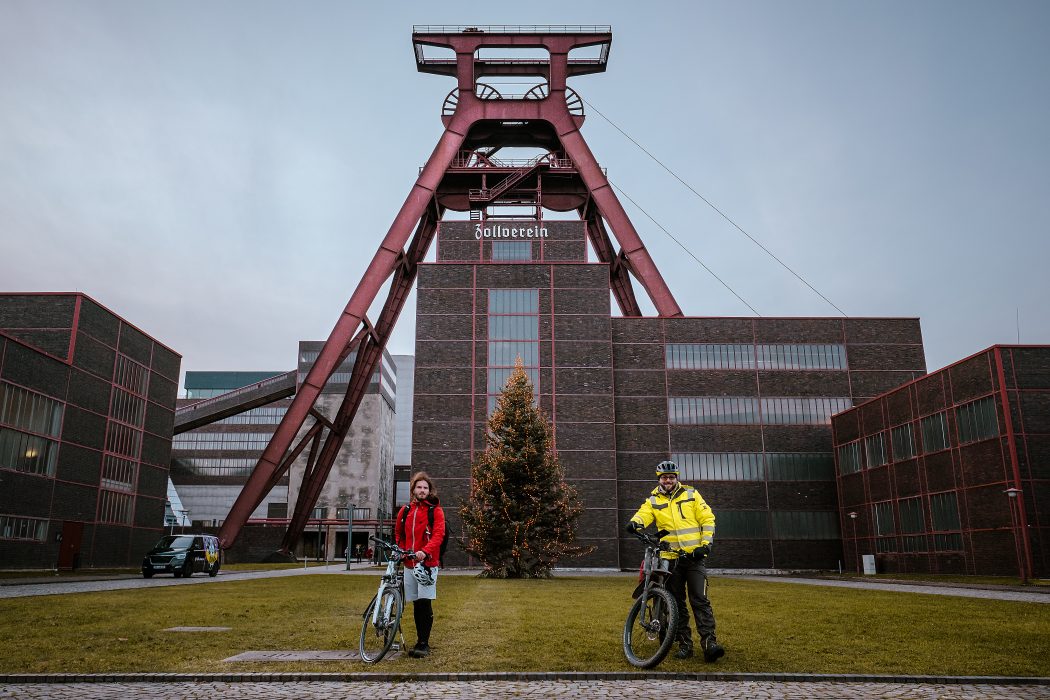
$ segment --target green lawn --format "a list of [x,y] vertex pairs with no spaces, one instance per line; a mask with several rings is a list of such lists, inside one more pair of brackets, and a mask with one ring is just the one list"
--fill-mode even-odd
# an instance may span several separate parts
[[[98,593],[0,600],[0,672],[60,672],[417,671],[630,671],[620,648],[620,637],[634,582],[628,577],[568,577],[545,581],[494,581],[454,575],[441,578],[431,659],[383,661],[377,668],[354,662],[230,664],[221,659],[249,650],[356,649],[361,613],[374,592],[378,576],[320,575]],[[1050,676],[1050,605],[1020,603],[714,578],[710,590],[727,656],[713,668],[696,659],[683,662],[669,659],[658,668],[667,671],[775,672]],[[175,626],[229,626],[230,632],[171,633],[160,630]],[[405,618],[406,639],[415,642],[410,613]]]

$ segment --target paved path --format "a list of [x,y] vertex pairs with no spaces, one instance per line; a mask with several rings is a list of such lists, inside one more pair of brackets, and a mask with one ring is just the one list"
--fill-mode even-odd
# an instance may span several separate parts
[[367,698],[371,699],[410,698],[469,700],[476,698],[659,698],[718,698],[746,700],[786,699],[809,700],[841,699],[994,700],[1050,700],[1050,686],[815,682],[646,680],[642,681],[558,681],[362,682],[333,682],[311,681],[279,683],[253,682],[31,684],[0,686],[0,698],[36,699],[43,698],[58,700],[91,698],[97,700],[175,699],[200,700],[234,700]]
[[883,590],[893,592],[954,596],[1022,602],[1050,604],[1050,591],[1034,592],[986,588],[958,587],[947,585],[940,585],[855,581],[843,581],[797,577],[732,575],[730,578],[760,581],[768,583],[773,582],[873,590]]

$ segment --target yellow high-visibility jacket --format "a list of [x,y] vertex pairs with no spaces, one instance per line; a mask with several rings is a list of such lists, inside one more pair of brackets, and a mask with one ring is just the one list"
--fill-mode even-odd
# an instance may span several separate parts
[[[715,531],[715,516],[712,510],[697,491],[690,486],[680,483],[674,492],[669,495],[664,494],[659,487],[655,488],[634,515],[631,520],[645,527],[655,522],[657,530],[665,530],[669,533],[664,539],[673,548],[690,552],[700,546],[712,544]],[[660,557],[672,559],[678,556],[671,552],[662,552]]]

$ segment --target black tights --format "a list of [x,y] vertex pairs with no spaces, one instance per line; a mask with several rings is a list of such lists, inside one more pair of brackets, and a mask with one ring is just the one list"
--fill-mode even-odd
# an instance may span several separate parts
[[413,613],[417,634],[417,644],[421,646],[425,645],[429,646],[429,640],[434,618],[431,599],[418,599],[413,602]]

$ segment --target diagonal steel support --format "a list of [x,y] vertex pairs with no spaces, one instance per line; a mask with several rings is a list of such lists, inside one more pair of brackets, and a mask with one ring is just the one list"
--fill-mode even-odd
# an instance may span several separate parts
[[610,286],[622,315],[628,317],[640,317],[642,314],[636,298],[629,274],[629,264],[624,253],[614,253],[614,247],[593,200],[589,200],[587,204],[579,209],[580,215],[585,222],[588,237],[600,261],[610,265]]

